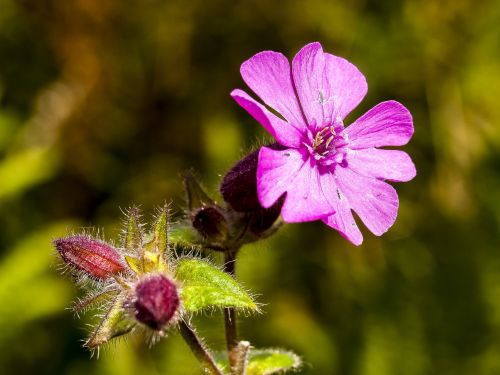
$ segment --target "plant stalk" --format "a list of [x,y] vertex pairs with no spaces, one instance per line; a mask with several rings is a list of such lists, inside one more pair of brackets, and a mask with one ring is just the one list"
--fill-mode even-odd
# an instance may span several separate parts
[[[238,342],[236,320],[236,310],[233,308],[225,308],[224,313],[226,340],[228,355],[229,364],[231,369],[237,368],[239,355],[238,354]],[[235,274],[235,269],[236,255],[239,249],[230,249],[225,252],[224,267],[224,271],[234,276]]]
[[203,344],[194,331],[185,321],[181,320],[179,326],[180,332],[183,338],[190,348],[193,353],[200,363],[203,368],[208,374],[215,375],[224,375],[222,371],[219,369],[210,353]]

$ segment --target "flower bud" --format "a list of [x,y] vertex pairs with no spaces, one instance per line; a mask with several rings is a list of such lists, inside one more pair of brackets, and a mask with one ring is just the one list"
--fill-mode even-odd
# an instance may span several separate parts
[[[258,198],[257,189],[257,177],[258,157],[260,148],[240,160],[230,169],[223,179],[220,187],[220,191],[224,199],[235,211],[242,212],[248,212],[262,209]],[[265,146],[274,150],[280,150],[284,147],[275,143]]]
[[226,219],[220,209],[215,205],[199,209],[192,217],[192,225],[202,237],[213,242],[220,242],[227,238],[228,231]]
[[161,275],[156,275],[140,282],[135,288],[136,299],[134,303],[135,313],[135,318],[140,322],[155,330],[161,330],[172,318],[176,312],[179,306],[179,296],[175,284],[165,276]]
[[224,199],[235,211],[242,212],[247,212],[259,209],[261,207],[259,203],[257,194],[256,177],[259,150],[256,150],[245,157],[236,163],[223,178],[220,188],[220,191]]
[[259,209],[252,212],[251,215],[250,229],[254,234],[259,235],[263,234],[271,228],[281,214],[281,210],[285,200],[286,194],[283,194],[271,207],[267,208],[260,207]]
[[54,241],[54,245],[64,261],[73,268],[84,272],[89,276],[103,280],[108,278],[124,270],[121,255],[111,246],[98,240],[82,235],[78,235],[59,239]]

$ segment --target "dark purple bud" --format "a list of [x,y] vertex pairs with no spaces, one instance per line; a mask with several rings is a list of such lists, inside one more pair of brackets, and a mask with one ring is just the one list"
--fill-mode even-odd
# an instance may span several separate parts
[[258,156],[259,150],[256,150],[245,157],[236,163],[223,178],[220,188],[220,191],[224,199],[235,211],[242,212],[247,212],[259,209],[261,207],[258,200],[257,192],[256,179]]
[[215,205],[199,209],[192,217],[192,225],[200,234],[205,239],[216,242],[221,242],[227,237],[228,231],[226,220],[220,208]]
[[134,305],[136,319],[154,330],[161,330],[173,317],[179,306],[179,298],[176,286],[173,282],[163,275],[156,275],[140,282],[136,287],[136,299]]
[[[257,176],[258,156],[260,148],[240,160],[234,165],[224,177],[220,187],[220,191],[224,199],[235,211],[242,212],[248,212],[258,210],[262,208],[259,202],[257,192]],[[283,149],[283,145],[275,144],[265,146],[274,149]]]
[[115,248],[101,241],[82,235],[78,235],[59,239],[54,241],[54,245],[64,261],[73,268],[80,270],[92,277],[103,280],[108,278],[124,270],[122,258]]
[[283,194],[271,207],[267,208],[260,207],[259,209],[252,212],[251,215],[250,229],[254,234],[259,235],[264,232],[271,228],[278,218],[280,216],[281,210],[285,200],[286,194]]

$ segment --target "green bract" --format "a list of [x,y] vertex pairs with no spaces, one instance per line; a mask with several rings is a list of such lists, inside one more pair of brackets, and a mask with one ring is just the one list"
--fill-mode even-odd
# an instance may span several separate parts
[[[299,356],[292,352],[279,349],[250,349],[243,372],[243,375],[267,375],[283,373],[291,371],[296,371],[300,369],[302,362]],[[219,366],[229,373],[229,367],[227,359],[224,355],[220,355],[218,361]]]
[[180,293],[183,306],[186,311],[196,312],[205,308],[215,307],[222,308],[228,308],[230,307],[258,311],[258,306],[240,285],[231,276],[204,260],[192,258],[179,259],[175,274],[175,278],[182,283],[182,288]]
[[252,350],[249,356],[246,374],[244,375],[267,375],[274,374],[291,370],[297,370],[301,365],[301,359],[295,354],[289,351],[285,351],[276,349],[265,349],[263,350]]

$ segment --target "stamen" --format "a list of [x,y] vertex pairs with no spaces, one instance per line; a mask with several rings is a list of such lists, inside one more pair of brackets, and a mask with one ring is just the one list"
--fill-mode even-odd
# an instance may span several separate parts
[[325,145],[326,148],[328,148],[331,143],[334,139],[334,135],[333,135],[329,137]]

